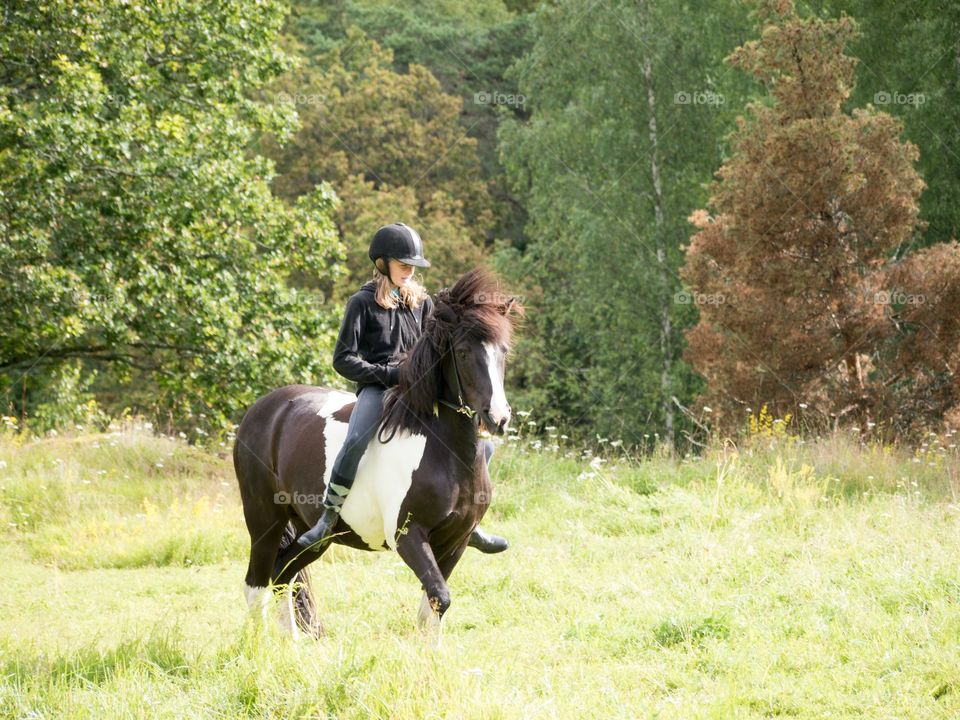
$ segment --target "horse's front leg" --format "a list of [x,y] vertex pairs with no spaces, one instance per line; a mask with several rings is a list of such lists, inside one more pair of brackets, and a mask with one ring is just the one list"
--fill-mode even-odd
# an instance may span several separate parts
[[424,596],[418,619],[421,627],[425,627],[434,636],[435,644],[439,646],[443,615],[449,607],[451,600],[448,587],[429,543],[426,531],[421,526],[413,525],[407,528],[406,534],[400,536],[397,542],[397,550],[404,562],[414,571],[421,583],[424,591]]

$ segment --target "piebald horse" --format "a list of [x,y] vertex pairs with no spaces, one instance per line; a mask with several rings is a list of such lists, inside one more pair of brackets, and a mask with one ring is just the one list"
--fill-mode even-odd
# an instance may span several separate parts
[[[523,312],[514,298],[503,298],[493,276],[479,268],[463,275],[454,286],[435,295],[435,307],[418,340],[400,367],[399,385],[385,394],[381,425],[360,461],[354,485],[342,507],[333,542],[364,550],[395,550],[418,577],[424,591],[418,621],[439,633],[442,619],[451,602],[447,581],[490,502],[491,487],[479,433],[481,424],[494,434],[503,434],[512,414],[504,393],[503,379],[514,313]],[[290,632],[320,633],[306,567],[322,553],[301,550],[294,541],[318,520],[332,464],[344,440],[355,397],[352,393],[308,385],[288,385],[259,398],[247,411],[237,431],[233,458],[252,547],[245,582],[250,609],[265,612],[274,589],[282,590],[281,623]]]

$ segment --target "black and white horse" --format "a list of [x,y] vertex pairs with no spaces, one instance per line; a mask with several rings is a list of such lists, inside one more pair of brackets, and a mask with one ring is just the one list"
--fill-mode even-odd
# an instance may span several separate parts
[[[436,294],[434,312],[400,369],[400,384],[385,395],[382,425],[361,459],[353,487],[342,507],[333,542],[364,550],[395,550],[416,574],[424,592],[419,621],[438,630],[451,599],[447,581],[490,502],[491,488],[479,433],[480,424],[500,435],[511,418],[502,383],[510,340],[512,310],[520,310],[513,298],[503,299],[493,276],[479,269],[465,273],[453,287]],[[289,632],[316,632],[315,606],[304,568],[320,554],[301,551],[294,540],[318,519],[332,464],[344,440],[355,397],[352,393],[306,385],[289,385],[261,397],[248,410],[237,431],[233,458],[252,546],[245,586],[249,607],[264,612],[275,588],[282,589],[281,622]]]

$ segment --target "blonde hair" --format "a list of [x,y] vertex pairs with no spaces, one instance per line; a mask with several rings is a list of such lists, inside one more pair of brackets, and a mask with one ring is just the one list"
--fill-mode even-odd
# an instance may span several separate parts
[[383,274],[379,270],[375,270],[374,280],[375,284],[375,299],[380,306],[386,309],[396,309],[401,302],[410,309],[415,309],[426,298],[428,294],[424,287],[418,282],[416,276],[412,277],[406,286],[399,288],[400,298],[396,298],[392,293],[393,288],[389,277]]

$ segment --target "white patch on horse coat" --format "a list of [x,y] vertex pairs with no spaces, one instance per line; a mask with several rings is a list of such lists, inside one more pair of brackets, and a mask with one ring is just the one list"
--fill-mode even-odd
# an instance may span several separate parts
[[249,609],[251,613],[257,613],[261,617],[265,617],[271,598],[271,591],[270,587],[252,586],[244,583],[244,593]]
[[[375,434],[360,460],[355,481],[341,509],[340,516],[371,549],[382,550],[385,541],[391,549],[396,550],[396,536],[400,507],[412,483],[412,474],[420,464],[426,444],[425,436],[398,431],[389,443],[380,443]],[[348,424],[333,419],[331,415],[345,405],[357,400],[353,394],[331,392],[319,414],[326,418],[324,434],[326,466],[324,470],[324,482],[329,483],[333,463],[347,436]]]
[[300,634],[295,617],[293,597],[293,589],[292,585],[288,585],[283,592],[283,596],[279,605],[279,621],[281,629],[295,640],[299,640]]
[[335,390],[329,392],[323,405],[320,409],[317,414],[324,417],[327,417],[349,403],[357,401],[356,395],[349,393]]
[[330,408],[328,413],[325,417],[324,439],[325,449],[324,485],[329,484],[333,465],[336,458],[347,437],[348,424],[334,419],[331,414],[345,405],[356,400],[356,396],[351,396],[346,401],[336,404],[328,400],[324,408]]
[[487,364],[493,393],[491,398],[490,413],[491,419],[496,423],[510,419],[510,410],[505,393],[494,346],[490,343],[483,343],[487,356]]
[[400,507],[412,483],[412,474],[419,467],[426,444],[426,436],[398,431],[389,443],[380,443],[376,436],[372,439],[359,463],[355,482],[341,509],[341,517],[363,540],[372,549],[382,549],[384,541],[391,549],[396,550],[396,537]]

